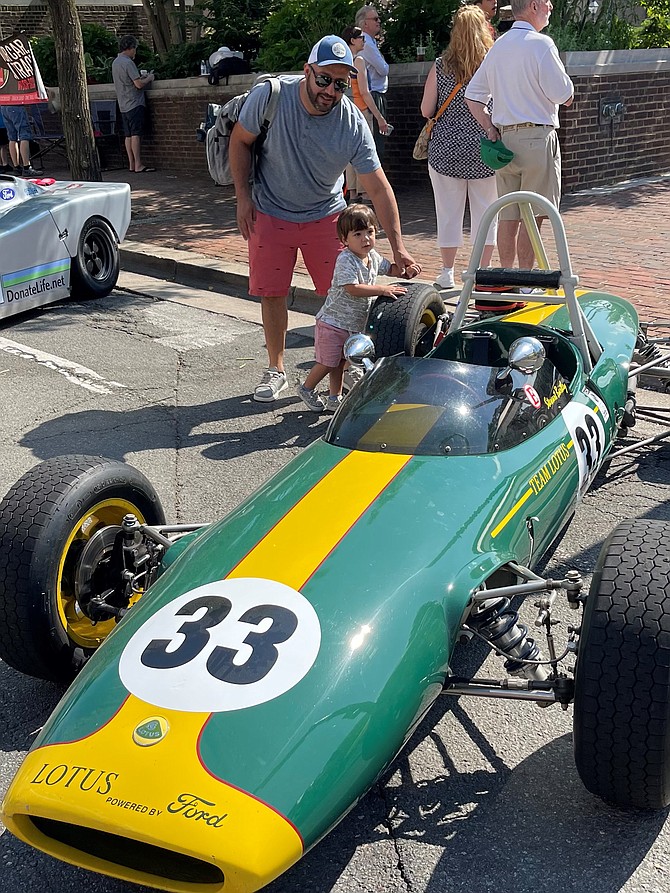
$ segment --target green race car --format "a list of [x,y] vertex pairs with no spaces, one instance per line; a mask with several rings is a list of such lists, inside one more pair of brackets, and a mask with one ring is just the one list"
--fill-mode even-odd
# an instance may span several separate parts
[[[543,579],[533,569],[560,533],[611,451],[618,431],[634,423],[634,359],[640,328],[634,308],[615,296],[587,291],[577,297],[558,214],[550,205],[562,269],[535,274],[548,291],[512,314],[469,318],[470,297],[485,273],[472,261],[461,300],[446,332],[424,356],[394,355],[372,363],[369,339],[354,335],[347,349],[352,362],[369,368],[337,412],[324,435],[220,522],[206,526],[166,525],[157,495],[145,477],[119,462],[89,457],[67,457],[46,461],[20,479],[0,506],[0,658],[38,678],[75,681],[35,742],[4,799],[2,819],[17,837],[65,861],[123,879],[172,891],[251,893],[281,874],[341,820],[386,769],[440,694],[504,697],[574,707],[575,757],[587,789],[617,806],[661,809],[670,804],[670,593],[667,525],[652,521],[621,525],[606,541],[588,596],[575,571],[558,580]],[[506,671],[499,680],[454,677],[450,669],[455,646],[481,639],[500,655]],[[560,594],[582,615],[559,649],[552,634],[552,604]],[[529,594],[537,601],[540,644],[520,621],[512,600]],[[412,314],[426,335],[425,313]]]

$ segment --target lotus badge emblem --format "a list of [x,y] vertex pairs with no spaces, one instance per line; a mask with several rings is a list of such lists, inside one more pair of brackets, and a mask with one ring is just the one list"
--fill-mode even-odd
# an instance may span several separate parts
[[137,745],[145,747],[154,745],[162,740],[167,734],[169,730],[169,725],[166,719],[159,716],[155,716],[147,719],[136,726],[133,732],[133,740]]

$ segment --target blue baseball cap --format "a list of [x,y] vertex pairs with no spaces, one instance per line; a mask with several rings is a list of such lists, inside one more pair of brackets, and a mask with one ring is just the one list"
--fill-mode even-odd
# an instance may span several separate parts
[[346,65],[354,71],[356,71],[353,61],[353,57],[349,48],[342,38],[336,35],[329,35],[324,37],[313,46],[308,59],[308,64],[317,64],[318,66],[341,65]]

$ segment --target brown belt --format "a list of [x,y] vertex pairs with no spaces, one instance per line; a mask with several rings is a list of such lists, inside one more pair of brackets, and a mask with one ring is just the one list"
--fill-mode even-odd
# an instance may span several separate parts
[[509,125],[495,125],[499,132],[502,133],[512,130],[516,130],[524,128],[535,127],[539,127],[554,126],[550,125],[537,124],[529,122],[522,123]]

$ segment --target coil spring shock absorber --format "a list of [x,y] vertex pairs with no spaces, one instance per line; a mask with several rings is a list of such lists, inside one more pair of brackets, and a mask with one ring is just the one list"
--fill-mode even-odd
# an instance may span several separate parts
[[519,621],[518,612],[513,609],[508,598],[501,597],[482,602],[473,612],[468,619],[467,625],[474,629],[494,647],[506,655],[510,655],[504,665],[508,674],[536,681],[545,681],[551,676],[547,667],[523,662],[542,660],[541,652],[534,639],[529,636],[527,627]]

